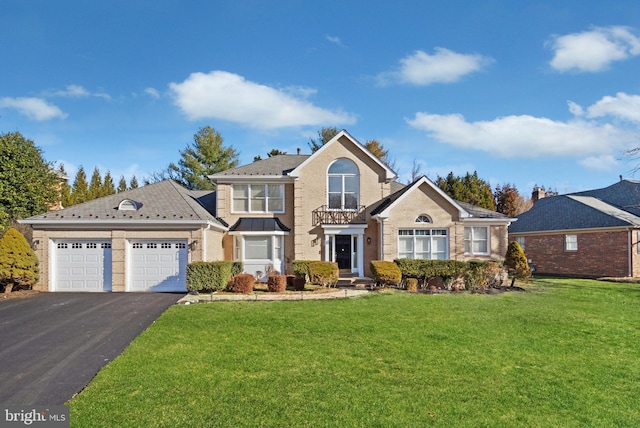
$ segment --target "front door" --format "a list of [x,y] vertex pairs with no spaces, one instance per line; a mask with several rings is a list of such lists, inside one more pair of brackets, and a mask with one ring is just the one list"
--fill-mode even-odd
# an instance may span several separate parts
[[335,260],[337,263],[339,269],[346,269],[351,270],[351,255],[352,251],[351,244],[351,235],[335,235]]

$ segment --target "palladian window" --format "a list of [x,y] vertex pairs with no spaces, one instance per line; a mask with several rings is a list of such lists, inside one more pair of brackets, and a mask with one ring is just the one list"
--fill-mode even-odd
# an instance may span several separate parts
[[359,172],[355,163],[347,159],[338,159],[330,165],[328,172],[328,209],[357,210],[359,202]]

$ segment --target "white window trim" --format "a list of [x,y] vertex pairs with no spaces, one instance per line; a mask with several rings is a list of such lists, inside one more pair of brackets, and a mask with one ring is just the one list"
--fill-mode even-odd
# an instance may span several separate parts
[[516,237],[516,241],[520,246],[524,252],[525,248],[526,240],[524,236],[520,236],[522,237]]
[[[269,213],[280,214],[284,213],[286,209],[285,202],[285,187],[283,183],[236,183],[231,185],[230,199],[231,199],[230,203],[231,213],[237,214],[248,213]],[[247,186],[247,191],[248,211],[240,210],[235,210],[234,200],[235,202],[234,194],[235,186]],[[282,194],[282,210],[277,211],[273,210],[269,210],[269,203],[268,186],[279,186]],[[265,199],[264,197],[265,205],[265,210],[252,210],[251,186],[257,187],[264,186]]]
[[[470,255],[487,256],[491,254],[491,226],[479,225],[466,225],[465,230],[468,228],[471,234],[471,239],[467,240],[463,235],[465,245],[465,249],[464,254],[466,255]],[[486,236],[487,236],[486,240],[487,246],[486,244],[487,252],[473,252],[473,241],[480,241],[474,238],[474,228],[482,228],[486,229]],[[470,251],[466,251],[466,244],[468,240],[470,243]]]
[[[449,230],[445,228],[419,228],[415,229],[405,228],[399,228],[397,235],[397,255],[400,259],[400,240],[409,237],[413,238],[412,255],[411,259],[415,259],[416,251],[416,237],[425,238],[423,237],[429,236],[430,240],[430,249],[433,249],[433,243],[434,237],[445,238],[445,256],[444,260],[448,260],[450,258],[449,247]],[[431,231],[429,235],[417,235],[414,231],[418,230],[422,231],[427,230]],[[434,231],[444,231],[447,233],[444,235],[434,235],[432,232]],[[409,235],[400,235],[400,231],[410,231],[413,233]],[[429,252],[430,260],[436,260],[431,257],[435,254],[431,251]]]
[[[357,211],[360,204],[360,175],[358,166],[351,159],[345,158],[334,159],[328,167],[326,177],[326,205],[329,210],[340,211]],[[341,177],[341,194],[340,192],[341,199],[340,208],[330,208],[330,193],[337,193],[335,192],[329,192],[329,185],[330,177]],[[345,177],[357,177],[357,189],[355,193],[356,201],[356,208],[345,208],[345,195],[352,192],[345,192]],[[329,170],[333,164],[341,160],[347,160],[354,164],[358,172],[354,174],[338,173],[330,173]]]
[[[577,252],[579,247],[578,246],[578,235],[576,234],[566,234],[564,238],[564,251],[567,252]],[[572,247],[574,246],[569,244],[574,244],[576,248],[569,248]]]

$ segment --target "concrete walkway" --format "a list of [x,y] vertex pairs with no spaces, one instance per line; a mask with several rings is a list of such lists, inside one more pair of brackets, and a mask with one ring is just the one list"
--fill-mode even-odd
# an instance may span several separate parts
[[331,299],[356,297],[368,294],[369,290],[361,289],[346,288],[342,289],[339,288],[334,291],[321,293],[307,292],[272,293],[266,292],[262,293],[244,294],[232,294],[228,293],[222,294],[188,294],[179,300],[177,304],[206,303],[220,301],[289,301]]

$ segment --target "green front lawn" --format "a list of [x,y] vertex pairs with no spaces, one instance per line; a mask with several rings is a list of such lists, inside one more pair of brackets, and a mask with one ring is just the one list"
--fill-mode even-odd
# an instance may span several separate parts
[[431,295],[395,293],[345,300],[279,302],[230,302],[172,307],[118,358],[98,374],[86,390],[70,402],[73,427],[154,427],[262,426],[411,427],[433,426],[452,427],[513,426],[532,427],[637,426],[640,420],[640,285],[607,283],[586,280],[540,279],[528,286],[528,293]]

